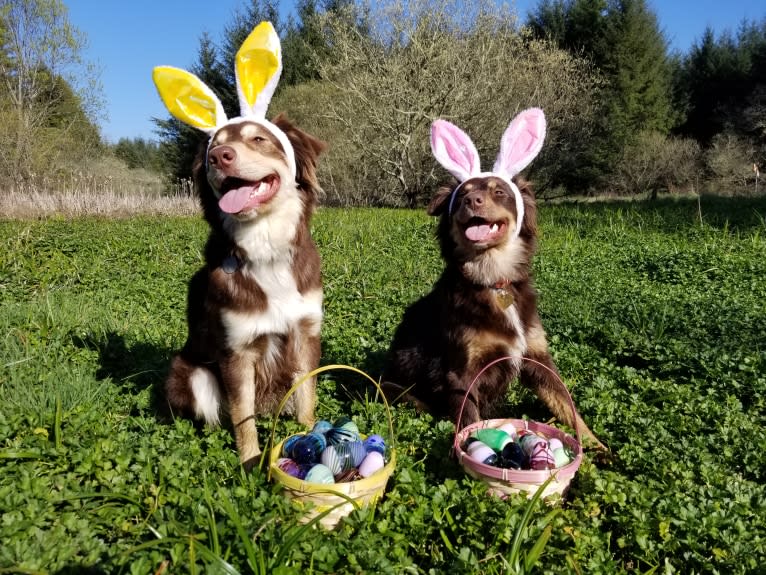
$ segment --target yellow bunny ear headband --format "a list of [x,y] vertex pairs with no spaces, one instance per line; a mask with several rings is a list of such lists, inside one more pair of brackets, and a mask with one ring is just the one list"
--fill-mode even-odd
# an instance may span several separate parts
[[180,121],[205,132],[212,138],[218,130],[227,125],[247,121],[257,122],[275,135],[283,147],[292,173],[296,174],[294,150],[286,134],[275,125],[266,119],[266,111],[279,81],[282,69],[280,40],[271,22],[262,22],[253,29],[236,54],[235,65],[236,85],[240,107],[240,116],[228,119],[225,114],[222,103],[210,88],[195,75],[181,69],[169,66],[158,66],[153,69],[153,80],[161,98],[171,114]]

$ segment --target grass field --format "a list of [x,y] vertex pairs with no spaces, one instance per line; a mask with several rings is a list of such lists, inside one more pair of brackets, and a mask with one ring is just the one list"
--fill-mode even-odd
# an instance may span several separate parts
[[[0,573],[524,573],[766,573],[766,200],[697,200],[623,204],[574,204],[541,207],[540,250],[534,264],[541,311],[555,359],[585,420],[615,454],[612,463],[598,463],[588,453],[560,510],[537,507],[525,524],[526,500],[494,500],[448,456],[454,427],[398,405],[393,411],[399,464],[378,507],[352,513],[334,532],[315,531],[296,524],[297,513],[262,473],[244,474],[239,469],[231,435],[226,429],[200,429],[186,421],[159,418],[160,390],[170,355],[183,343],[186,281],[199,265],[206,227],[197,217],[82,218],[0,222],[0,396]],[[433,236],[434,221],[418,211],[322,209],[314,220],[314,234],[323,256],[325,291],[322,364],[345,363],[379,376],[387,344],[406,305],[427,290],[442,268]],[[385,411],[355,378],[331,374],[320,381],[318,416],[329,419],[347,413],[368,431],[386,429]],[[551,417],[533,396],[513,388],[507,399],[508,415],[546,421]],[[277,422],[278,437],[298,428],[284,417]],[[272,421],[264,419],[259,425],[262,441],[267,440]],[[546,545],[535,564],[533,549],[536,541]]]

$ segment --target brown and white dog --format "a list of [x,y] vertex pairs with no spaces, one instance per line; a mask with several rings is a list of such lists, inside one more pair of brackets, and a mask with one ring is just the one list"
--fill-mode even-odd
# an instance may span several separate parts
[[[429,214],[441,217],[437,233],[446,267],[430,293],[409,307],[395,333],[383,377],[384,388],[392,399],[399,394],[463,426],[497,415],[493,410],[506,394],[510,381],[519,376],[520,383],[534,391],[561,421],[580,430],[581,434],[603,448],[579,415],[574,415],[550,354],[536,305],[536,297],[529,268],[536,245],[536,207],[531,185],[515,176],[539,153],[546,125],[541,111],[534,109],[519,114],[504,134],[500,154],[492,172],[479,172],[479,156],[468,136],[450,123],[438,120],[432,128],[432,148],[437,159],[461,181],[457,186],[440,188],[428,207]],[[472,381],[486,365],[502,357],[512,357],[487,369],[469,391]]]
[[[167,401],[173,413],[202,419],[209,424],[218,425],[224,408],[229,412],[241,463],[248,469],[258,461],[261,453],[256,430],[256,415],[273,413],[295,382],[319,365],[322,310],[322,286],[319,254],[310,234],[310,220],[321,192],[316,172],[318,157],[325,145],[279,115],[272,123],[263,117],[282,70],[279,39],[270,23],[257,25],[237,54],[236,73],[241,116],[228,120],[217,97],[199,79],[185,71],[166,66],[155,68],[154,79],[164,103],[175,117],[210,134],[209,142],[194,164],[195,183],[210,230],[204,253],[205,264],[190,280],[188,292],[188,337],[182,349],[173,357],[165,387]],[[304,381],[289,398],[284,410],[305,426],[313,425],[316,397],[314,379]]]

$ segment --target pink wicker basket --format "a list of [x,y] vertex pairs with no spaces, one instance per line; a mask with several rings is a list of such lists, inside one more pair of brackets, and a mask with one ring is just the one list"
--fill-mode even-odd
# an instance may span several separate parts
[[[583,455],[579,431],[576,431],[576,438],[553,426],[533,421],[518,419],[497,419],[483,420],[459,429],[464,406],[472,387],[484,372],[497,363],[518,358],[506,356],[490,362],[479,372],[471,383],[461,406],[454,443],[454,452],[459,462],[468,474],[488,484],[488,492],[504,499],[513,494],[524,493],[529,498],[533,497],[539,488],[550,478],[542,495],[549,503],[554,503],[564,497],[571,481],[581,464]],[[528,430],[549,439],[557,438],[575,454],[573,460],[566,465],[556,469],[534,470],[522,470],[501,468],[479,462],[471,458],[462,448],[463,443],[474,432],[483,428],[495,428],[507,423],[512,423],[517,431]],[[565,389],[573,414],[577,414],[572,397],[556,373],[550,370],[556,376],[556,380]],[[522,358],[522,360],[534,363],[547,369],[543,364],[529,358]]]

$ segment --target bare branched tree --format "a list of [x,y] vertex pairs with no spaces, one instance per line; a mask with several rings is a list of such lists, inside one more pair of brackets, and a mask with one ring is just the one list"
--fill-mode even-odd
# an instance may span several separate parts
[[577,148],[587,137],[594,120],[593,95],[599,83],[586,64],[545,42],[533,39],[517,27],[515,12],[488,0],[468,3],[451,0],[385,0],[363,8],[368,25],[360,26],[355,18],[328,15],[321,24],[332,48],[332,57],[320,63],[321,82],[314,87],[312,101],[314,121],[308,113],[306,119],[332,135],[330,151],[323,172],[330,175],[328,196],[341,202],[407,206],[423,205],[438,181],[446,180],[446,173],[438,169],[429,151],[429,126],[439,116],[459,124],[474,139],[488,170],[497,151],[500,136],[512,117],[525,107],[542,106],[549,120],[549,136],[542,159],[535,163],[543,181],[549,175],[577,159]]

